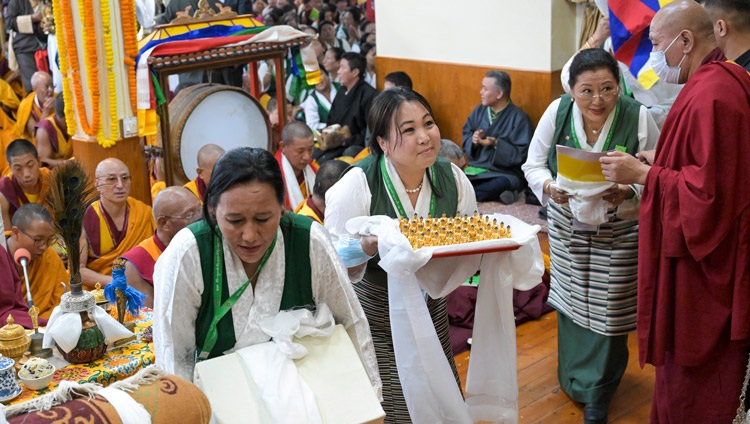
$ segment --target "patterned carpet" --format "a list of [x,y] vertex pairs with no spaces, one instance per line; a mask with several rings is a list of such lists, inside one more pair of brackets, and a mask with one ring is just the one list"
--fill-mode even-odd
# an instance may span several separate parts
[[520,196],[516,203],[509,205],[505,205],[500,202],[480,202],[478,205],[480,213],[485,214],[500,213],[510,215],[532,225],[536,224],[542,227],[542,232],[547,232],[547,223],[546,219],[541,219],[538,214],[540,206],[536,205],[526,204],[524,196]]

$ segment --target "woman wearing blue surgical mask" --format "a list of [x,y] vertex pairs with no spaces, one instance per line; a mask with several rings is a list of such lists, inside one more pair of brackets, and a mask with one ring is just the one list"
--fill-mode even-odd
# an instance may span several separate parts
[[636,309],[637,259],[639,186],[615,185],[599,195],[611,206],[606,214],[607,222],[596,226],[582,224],[575,219],[568,203],[569,195],[556,187],[557,167],[556,144],[591,152],[621,150],[633,155],[640,151],[654,148],[659,136],[659,130],[644,106],[627,96],[619,94],[620,71],[616,60],[605,50],[595,48],[582,50],[572,60],[569,77],[570,93],[553,102],[544,113],[531,140],[527,161],[522,167],[530,187],[548,209],[551,268],[551,290],[548,302],[558,311],[558,375],[560,386],[574,400],[585,404],[584,423],[606,423],[609,403],[627,367],[628,357],[627,336],[635,329]]

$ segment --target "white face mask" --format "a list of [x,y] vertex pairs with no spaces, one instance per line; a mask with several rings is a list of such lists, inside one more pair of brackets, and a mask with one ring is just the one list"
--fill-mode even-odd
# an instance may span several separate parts
[[679,78],[681,71],[681,65],[686,56],[684,53],[680,62],[675,68],[668,65],[665,54],[668,49],[673,45],[680,35],[678,34],[664,51],[652,51],[649,58],[648,65],[652,68],[659,78],[665,82],[675,84],[679,84]]

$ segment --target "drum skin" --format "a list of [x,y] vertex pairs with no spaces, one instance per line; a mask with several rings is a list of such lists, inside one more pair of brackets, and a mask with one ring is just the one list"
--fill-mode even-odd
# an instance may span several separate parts
[[197,153],[205,144],[216,144],[227,150],[239,147],[256,147],[269,150],[272,142],[270,125],[266,112],[257,100],[240,88],[215,84],[197,84],[181,90],[169,105],[170,137],[170,150],[174,163],[175,177],[184,183],[197,177]]

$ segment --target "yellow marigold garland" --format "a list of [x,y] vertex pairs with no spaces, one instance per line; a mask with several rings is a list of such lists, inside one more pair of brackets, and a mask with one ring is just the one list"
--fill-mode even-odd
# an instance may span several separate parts
[[62,82],[62,93],[65,105],[65,114],[68,134],[76,134],[76,123],[74,113],[73,102],[74,102],[70,79],[68,75],[68,46],[66,37],[67,32],[60,0],[53,0],[53,9],[55,24],[57,30],[58,42],[63,41],[64,45],[58,44],[58,53],[59,57],[60,71],[63,77]]
[[65,39],[65,48],[69,56],[70,75],[69,79],[72,80],[76,109],[81,127],[86,135],[93,136],[97,135],[99,124],[99,92],[98,71],[91,56],[96,56],[96,37],[93,17],[92,0],[83,0],[79,5],[79,10],[84,26],[82,32],[84,39],[84,58],[89,78],[89,89],[91,93],[92,113],[92,121],[90,125],[85,111],[79,64],[72,18],[71,0],[65,0],[60,2],[66,9],[62,11]]
[[117,101],[114,62],[114,55],[112,43],[111,20],[111,14],[108,0],[103,0],[100,4],[101,8],[103,35],[105,58],[105,68],[107,72],[107,77],[109,104],[108,111],[110,119],[108,131],[109,133],[109,138],[105,137],[104,124],[100,126],[97,136],[98,143],[105,148],[113,147],[118,134],[114,133],[118,130]]
[[123,60],[126,68],[128,80],[128,88],[132,111],[134,116],[137,114],[136,110],[137,106],[136,71],[135,69],[136,65],[135,60],[138,54],[136,18],[134,0],[121,0],[120,5],[123,40],[124,51],[125,55]]

